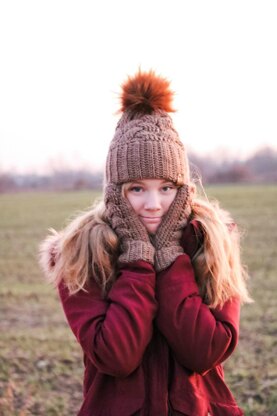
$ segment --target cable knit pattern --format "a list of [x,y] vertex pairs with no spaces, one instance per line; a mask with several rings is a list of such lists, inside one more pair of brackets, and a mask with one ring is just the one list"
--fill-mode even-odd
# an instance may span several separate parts
[[107,214],[111,225],[120,240],[121,248],[121,254],[119,257],[119,262],[126,263],[138,260],[144,260],[154,265],[154,248],[150,241],[149,236],[146,229],[137,216],[127,199],[122,197],[121,185],[109,184],[105,190],[105,203],[107,210]]
[[122,116],[118,123],[114,137],[111,143],[107,158],[106,169],[106,183],[110,182],[119,184],[134,180],[150,178],[164,178],[181,185],[188,181],[189,171],[185,149],[176,130],[174,129],[171,117],[164,110],[160,110],[150,115],[136,114],[136,119],[131,111],[126,111]]
[[153,243],[156,249],[155,256],[155,268],[157,272],[163,270],[172,264],[177,257],[184,252],[180,244],[180,240],[183,228],[185,228],[188,222],[188,218],[191,213],[191,206],[189,202],[189,186],[185,185],[179,188],[178,192],[175,198],[157,231],[157,232],[153,239]]

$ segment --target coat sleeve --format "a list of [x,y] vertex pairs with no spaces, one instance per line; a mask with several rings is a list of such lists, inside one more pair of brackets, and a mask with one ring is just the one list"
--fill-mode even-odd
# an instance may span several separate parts
[[137,368],[141,361],[144,351],[152,336],[153,321],[157,308],[155,297],[155,272],[153,266],[143,261],[138,261],[131,264],[126,264],[121,270],[106,299],[102,298],[100,289],[94,280],[88,292],[82,290],[70,297],[63,283],[59,287],[59,292],[65,314],[69,324],[84,352],[100,372],[117,377],[126,377]]
[[240,305],[238,299],[233,299],[225,303],[222,308],[210,309],[202,300],[194,276],[194,271],[189,256],[185,254],[179,256],[171,266],[159,274],[157,278],[157,298],[159,305],[156,322],[160,330],[166,338],[175,355],[179,363],[192,371],[203,374],[222,362],[232,353],[238,341]]

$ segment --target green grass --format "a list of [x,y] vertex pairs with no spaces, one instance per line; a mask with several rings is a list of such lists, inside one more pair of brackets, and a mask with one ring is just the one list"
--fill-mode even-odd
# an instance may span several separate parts
[[[66,220],[79,210],[86,209],[97,195],[90,192],[62,193],[33,193],[0,195],[0,334],[0,416],[48,415],[50,416],[75,415],[80,406],[82,398],[82,380],[83,374],[82,353],[67,325],[56,293],[43,279],[37,264],[37,250],[38,244],[46,234],[49,227],[60,229],[66,224]],[[222,206],[231,211],[236,221],[244,229],[243,250],[243,260],[248,266],[251,277],[249,287],[255,303],[242,308],[240,342],[236,351],[225,365],[225,373],[227,381],[240,405],[244,408],[246,415],[277,415],[277,329],[276,316],[277,230],[276,216],[277,208],[277,186],[214,186],[207,189],[208,195],[219,200]]]

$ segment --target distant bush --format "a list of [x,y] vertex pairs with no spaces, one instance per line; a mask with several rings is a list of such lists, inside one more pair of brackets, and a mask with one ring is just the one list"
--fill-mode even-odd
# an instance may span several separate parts
[[[225,158],[217,154],[206,157],[200,156],[194,153],[189,154],[192,176],[197,180],[200,176],[203,182],[207,184],[224,183],[277,183],[277,151],[269,147],[265,147],[260,149],[247,159],[243,161],[239,160],[232,160],[226,156]],[[86,169],[78,170],[62,167],[60,169],[56,167],[48,175],[28,174],[15,174],[11,172],[0,172],[0,193],[7,192],[33,190],[74,190],[89,189],[100,190],[103,185],[103,172],[92,172]]]

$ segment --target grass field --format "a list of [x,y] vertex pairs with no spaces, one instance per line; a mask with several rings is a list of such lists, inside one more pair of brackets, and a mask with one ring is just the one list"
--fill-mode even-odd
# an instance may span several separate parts
[[[59,229],[65,225],[65,220],[74,213],[89,206],[95,196],[90,192],[74,193],[37,193],[0,195],[0,378],[0,416],[23,415],[68,416],[76,414],[82,399],[82,355],[79,347],[68,328],[55,291],[45,283],[37,264],[37,248],[39,241],[47,234],[47,228],[52,227]],[[256,303],[244,307],[242,311],[240,343],[235,353],[227,362],[225,366],[226,378],[235,396],[247,415],[277,416],[277,308],[276,304],[277,292],[276,282],[277,266],[277,187],[271,186],[223,186],[208,188],[209,196],[218,199],[222,206],[230,210],[238,224],[246,231],[243,241],[243,259],[249,268],[251,279],[249,286]]]

